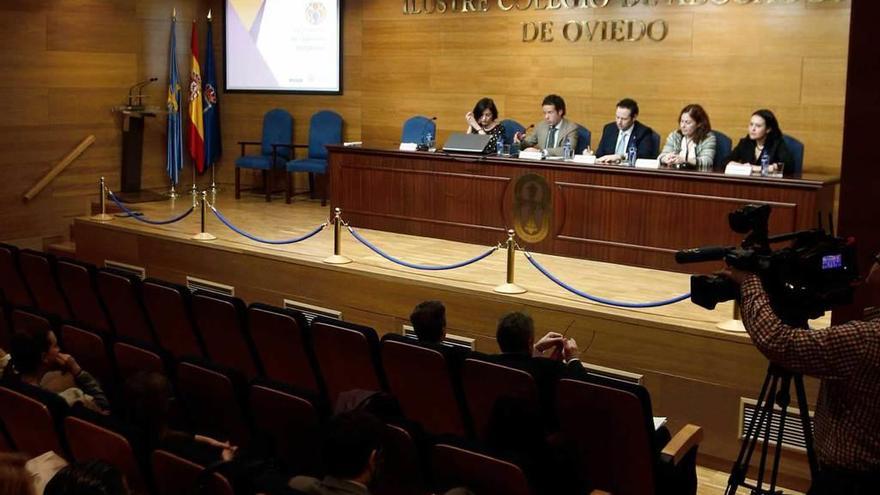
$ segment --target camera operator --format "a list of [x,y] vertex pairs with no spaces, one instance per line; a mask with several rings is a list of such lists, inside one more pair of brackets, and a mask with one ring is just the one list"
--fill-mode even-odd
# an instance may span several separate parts
[[[772,362],[790,371],[819,378],[821,382],[814,420],[815,449],[819,463],[819,471],[808,495],[858,495],[880,493],[880,397],[880,319],[869,321],[854,321],[822,329],[809,330],[793,327],[783,322],[772,309],[769,298],[758,276],[732,268],[722,273],[740,286],[742,320],[756,347]],[[865,283],[875,301],[880,302],[880,254],[878,253]]]

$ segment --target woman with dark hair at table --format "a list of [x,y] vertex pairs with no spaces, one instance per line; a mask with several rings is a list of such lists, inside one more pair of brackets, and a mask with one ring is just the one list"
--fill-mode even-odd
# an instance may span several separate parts
[[670,133],[661,154],[658,158],[662,164],[673,168],[690,169],[695,169],[703,171],[710,171],[715,160],[716,138],[712,132],[709,117],[703,108],[697,104],[690,104],[681,109],[678,129]]
[[498,110],[493,100],[489,98],[482,98],[476,104],[472,111],[466,114],[466,120],[468,124],[468,128],[466,132],[469,134],[477,134],[490,135],[490,140],[487,145],[486,149],[493,151],[497,148],[497,143],[500,139],[503,142],[505,134],[504,126],[498,121]]
[[770,110],[762,109],[754,112],[751,117],[748,129],[748,135],[742,138],[726,159],[725,163],[744,164],[752,164],[754,172],[760,172],[761,157],[767,155],[769,165],[769,171],[772,175],[782,166],[784,175],[788,176],[794,173],[795,162],[794,157],[786,145],[778,122],[775,116]]

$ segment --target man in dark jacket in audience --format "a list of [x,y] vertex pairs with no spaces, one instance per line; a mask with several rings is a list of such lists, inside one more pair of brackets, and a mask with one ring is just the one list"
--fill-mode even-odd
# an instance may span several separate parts
[[382,462],[382,424],[370,414],[356,411],[337,415],[329,422],[323,446],[323,451],[327,475],[321,480],[305,476],[298,476],[291,479],[288,485],[299,492],[315,495],[370,495],[369,487],[376,482],[378,470]]

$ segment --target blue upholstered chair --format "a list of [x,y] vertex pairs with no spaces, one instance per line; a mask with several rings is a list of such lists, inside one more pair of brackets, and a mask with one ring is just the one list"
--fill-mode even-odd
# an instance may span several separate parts
[[790,175],[799,176],[801,175],[803,167],[804,151],[804,144],[799,140],[789,135],[783,134],[783,139],[787,147],[793,156],[795,163],[794,169]]
[[577,145],[574,151],[575,155],[579,155],[583,153],[586,148],[591,146],[591,132],[584,126],[578,124],[577,133],[578,138]]
[[[287,177],[286,202],[290,203],[292,192],[292,172],[307,172],[311,174],[317,174],[321,178],[322,206],[326,205],[327,191],[327,178],[328,154],[327,145],[336,144],[342,144],[342,117],[334,112],[326,110],[315,113],[311,118],[310,125],[308,151],[308,156],[304,159],[289,160],[286,165]],[[294,147],[307,147],[304,145],[294,145]]]
[[518,132],[525,131],[525,127],[516,121],[511,119],[504,119],[501,123],[504,127],[505,131],[504,142],[510,144],[514,143],[514,135]]
[[730,137],[720,131],[712,130],[716,138],[716,146],[714,162],[714,167],[716,171],[723,171],[725,165],[725,160],[732,150],[732,141]]
[[[244,168],[262,171],[262,175],[266,202],[271,201],[271,189],[269,183],[270,171],[278,169],[283,169],[284,165],[292,156],[293,117],[284,109],[274,109],[264,114],[261,141],[238,141],[241,148],[241,156],[235,160],[235,198],[240,199],[240,169]],[[245,147],[260,145],[260,153],[256,155],[245,155]]]
[[436,125],[433,119],[422,116],[414,116],[407,120],[403,126],[401,138],[401,143],[412,143],[421,144],[425,143],[425,136],[429,133],[436,138]]

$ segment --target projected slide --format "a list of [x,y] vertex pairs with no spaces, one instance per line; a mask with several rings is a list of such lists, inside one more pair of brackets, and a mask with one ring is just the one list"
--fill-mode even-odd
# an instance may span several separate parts
[[339,0],[226,0],[225,39],[226,90],[231,91],[276,91],[334,93],[341,93],[340,22]]

